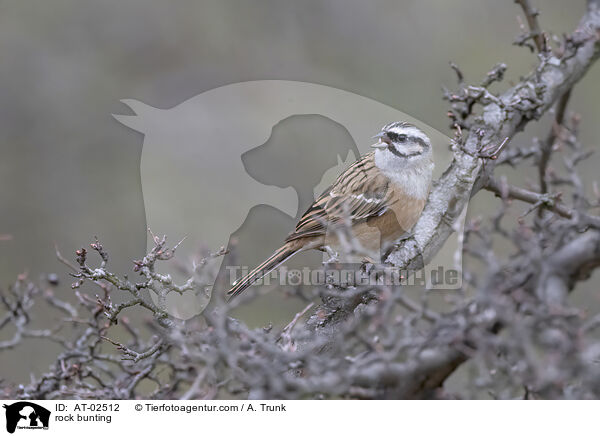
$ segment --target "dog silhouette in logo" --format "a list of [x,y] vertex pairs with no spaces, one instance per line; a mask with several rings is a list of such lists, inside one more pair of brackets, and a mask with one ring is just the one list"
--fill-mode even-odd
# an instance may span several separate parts
[[6,428],[8,433],[13,433],[18,425],[23,426],[48,428],[50,416],[51,412],[43,407],[31,402],[21,401],[23,402],[17,402],[10,405],[4,405],[6,417]]

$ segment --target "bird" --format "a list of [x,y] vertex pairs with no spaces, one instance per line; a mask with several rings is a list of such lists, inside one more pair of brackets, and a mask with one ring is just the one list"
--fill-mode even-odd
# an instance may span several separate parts
[[268,258],[242,278],[234,282],[227,295],[230,299],[235,297],[299,252],[315,249],[335,255],[343,247],[339,232],[334,230],[342,225],[348,225],[353,237],[367,250],[381,248],[383,244],[391,244],[407,234],[416,223],[422,212],[429,194],[434,166],[431,142],[425,131],[404,120],[386,124],[373,138],[378,141],[371,146],[374,150],[365,154],[339,175],[332,185],[321,194],[300,218],[293,232],[287,236],[283,245]]

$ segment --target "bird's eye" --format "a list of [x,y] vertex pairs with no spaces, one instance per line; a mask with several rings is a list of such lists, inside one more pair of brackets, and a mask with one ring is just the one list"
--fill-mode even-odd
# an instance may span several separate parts
[[406,142],[407,138],[407,135],[403,134],[398,134],[394,132],[387,132],[386,134],[389,139],[393,142],[398,143],[402,143]]

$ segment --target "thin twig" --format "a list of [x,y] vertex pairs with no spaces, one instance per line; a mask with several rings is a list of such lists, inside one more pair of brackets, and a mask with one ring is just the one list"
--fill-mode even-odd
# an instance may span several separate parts
[[490,179],[484,188],[502,198],[512,198],[532,204],[546,205],[551,210],[564,218],[571,219],[574,215],[574,211],[557,202],[557,198],[544,194],[531,191],[508,184],[504,185],[494,179]]
[[[541,193],[547,193],[548,189],[546,177],[547,168],[554,144],[562,128],[567,105],[571,94],[571,89],[570,89],[562,95],[556,106],[554,120],[547,137],[543,144],[541,144],[541,151],[538,165],[540,186]],[[540,210],[540,215],[544,211]]]
[[530,30],[530,34],[536,46],[537,50],[541,53],[546,51],[546,45],[545,38],[542,32],[537,19],[539,12],[533,8],[529,0],[515,0],[516,3],[520,5],[523,10],[525,16]]
[[58,245],[57,243],[54,244],[55,248],[55,253],[58,260],[65,265],[70,269],[75,272],[77,272],[80,270],[74,264],[69,261],[63,256],[59,250]]

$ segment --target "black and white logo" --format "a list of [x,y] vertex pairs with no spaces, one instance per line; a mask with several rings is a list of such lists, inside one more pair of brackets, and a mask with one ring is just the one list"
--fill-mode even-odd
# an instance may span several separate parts
[[51,412],[45,408],[34,403],[25,401],[21,401],[8,405],[4,405],[6,417],[6,430],[10,433],[14,433],[16,429],[48,429]]

